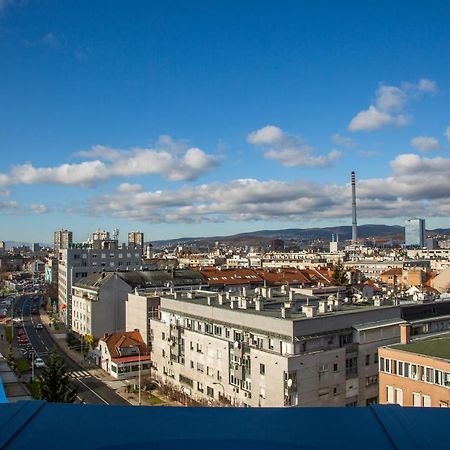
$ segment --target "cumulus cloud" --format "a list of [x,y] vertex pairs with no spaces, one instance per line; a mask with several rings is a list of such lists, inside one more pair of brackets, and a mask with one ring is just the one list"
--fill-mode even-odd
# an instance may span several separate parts
[[285,133],[281,128],[271,125],[269,125],[250,133],[247,137],[247,141],[255,146],[264,148],[264,155],[266,159],[274,160],[288,167],[296,167],[300,166],[309,167],[324,167],[332,165],[335,161],[341,157],[341,152],[334,150],[325,155],[316,156],[313,148],[306,143],[303,138]]
[[[89,213],[157,223],[171,222],[188,223],[235,221],[268,220],[302,221],[320,219],[350,219],[351,209],[351,188],[348,183],[340,185],[316,182],[298,181],[284,181],[248,179],[236,179],[228,182],[184,186],[178,190],[164,190],[148,191],[142,186],[122,183],[113,194],[91,198],[88,209]],[[450,159],[441,157],[428,158],[415,154],[401,154],[391,161],[391,174],[385,178],[375,178],[361,179],[357,180],[357,197],[358,215],[362,218],[397,218],[401,216],[448,216],[450,209],[448,198],[450,194]]]
[[173,141],[169,142],[165,136],[166,144],[171,150],[161,147],[161,143],[158,143],[158,148],[134,148],[130,150],[120,150],[102,146],[94,146],[91,150],[76,152],[74,156],[90,160],[77,163],[66,163],[53,167],[35,167],[30,163],[19,165],[12,167],[9,173],[0,174],[0,185],[29,184],[57,184],[66,185],[89,186],[105,181],[113,177],[133,177],[147,175],[160,175],[168,180],[177,181],[188,181],[196,179],[206,172],[217,166],[219,160],[217,156],[211,155],[198,148],[189,148],[180,153],[180,145],[176,145]]
[[44,214],[50,212],[50,210],[47,205],[41,204],[32,204],[31,206],[30,204],[31,211],[35,214]]
[[375,100],[367,109],[359,112],[353,117],[348,126],[348,131],[374,131],[387,125],[402,126],[408,124],[410,120],[410,116],[404,111],[409,100],[420,97],[425,94],[434,94],[437,90],[437,85],[435,81],[426,79],[422,79],[415,83],[403,82],[400,87],[392,86],[380,85],[375,94]]
[[341,135],[336,133],[337,134],[333,134],[331,138],[333,143],[337,146],[341,146],[349,148],[353,147],[355,144],[354,140],[352,138],[344,136]]
[[434,150],[438,148],[439,148],[439,143],[437,139],[433,137],[421,136],[417,136],[419,137],[414,137],[410,142],[411,146],[415,147],[419,150],[423,152]]

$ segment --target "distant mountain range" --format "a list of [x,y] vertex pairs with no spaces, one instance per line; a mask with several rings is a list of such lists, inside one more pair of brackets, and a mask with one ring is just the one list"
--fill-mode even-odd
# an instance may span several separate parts
[[[297,229],[296,228],[276,230],[262,230],[226,236],[199,237],[195,238],[190,237],[166,240],[160,240],[152,242],[155,248],[167,247],[184,244],[190,245],[195,244],[204,246],[218,242],[241,245],[264,245],[274,239],[281,239],[285,241],[294,241],[299,243],[304,242],[304,243],[317,240],[330,241],[333,234],[343,241],[351,239],[351,226],[338,226],[334,227]],[[403,241],[404,237],[404,227],[397,225],[386,225],[369,224],[358,226],[358,238],[372,238],[376,240],[387,241],[392,240]],[[427,235],[450,235],[450,229],[427,230]]]

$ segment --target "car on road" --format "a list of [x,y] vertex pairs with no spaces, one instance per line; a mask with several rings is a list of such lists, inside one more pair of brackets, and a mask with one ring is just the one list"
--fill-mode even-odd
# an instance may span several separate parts
[[19,335],[17,336],[21,336],[25,335],[25,332],[23,328],[19,330],[17,334]]
[[43,327],[42,323],[38,323],[35,325],[35,329],[38,330],[42,330],[43,328]]
[[18,339],[18,344],[20,345],[24,345],[29,344],[29,338],[28,340],[27,336],[23,335],[24,336],[19,336]]
[[22,322],[19,322],[14,325],[16,329],[22,329],[24,326]]
[[37,368],[42,368],[46,367],[45,362],[40,358],[36,358],[34,361],[34,366]]

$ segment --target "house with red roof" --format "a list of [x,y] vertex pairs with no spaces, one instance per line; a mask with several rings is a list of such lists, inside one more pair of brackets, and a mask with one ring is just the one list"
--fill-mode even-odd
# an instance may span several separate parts
[[138,330],[124,332],[117,332],[105,335],[99,339],[95,358],[98,365],[113,377],[119,380],[133,378],[139,376],[139,365],[141,372],[141,376],[150,375],[151,361],[150,355],[146,346]]

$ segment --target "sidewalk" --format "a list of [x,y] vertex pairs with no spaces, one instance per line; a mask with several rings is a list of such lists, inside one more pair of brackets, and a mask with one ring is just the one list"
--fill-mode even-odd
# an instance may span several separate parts
[[[132,405],[138,406],[138,393],[128,393],[126,389],[127,384],[131,384],[131,380],[127,383],[125,380],[118,380],[114,378],[100,368],[94,365],[89,361],[82,360],[79,352],[72,350],[68,345],[66,339],[67,329],[64,323],[59,322],[57,331],[51,323],[50,318],[46,312],[40,309],[40,317],[43,325],[47,329],[55,343],[59,348],[77,364],[94,377],[101,381]],[[151,393],[162,400],[164,405],[171,406],[180,406],[181,404],[171,400],[158,391]],[[141,395],[141,404],[144,406],[155,406],[148,399],[148,393],[142,390]]]

